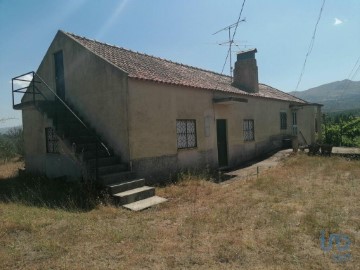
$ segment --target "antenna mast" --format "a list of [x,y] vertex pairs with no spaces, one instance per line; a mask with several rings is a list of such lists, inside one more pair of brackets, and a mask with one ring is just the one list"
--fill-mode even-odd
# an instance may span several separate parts
[[246,22],[246,18],[243,19],[226,27],[221,29],[214,33],[212,34],[214,35],[220,32],[228,30],[228,36],[229,40],[227,42],[221,43],[221,45],[225,44],[229,44],[229,53],[230,59],[229,64],[230,70],[230,74],[231,78],[233,76],[232,59],[232,54],[231,52],[234,41],[231,37],[231,29],[238,26],[237,25],[241,22]]

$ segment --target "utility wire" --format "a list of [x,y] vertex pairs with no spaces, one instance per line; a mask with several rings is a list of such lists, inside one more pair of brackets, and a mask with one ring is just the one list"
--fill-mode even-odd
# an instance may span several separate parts
[[339,104],[342,99],[344,94],[348,89],[350,85],[350,81],[351,81],[355,78],[357,74],[360,70],[360,56],[359,56],[353,67],[350,72],[347,78],[348,81],[347,81],[345,86],[342,91],[339,98],[337,100],[336,104],[339,105]]
[[230,47],[229,47],[225,60],[224,64],[223,65],[222,71],[221,72],[221,76],[223,74],[227,61],[229,57],[229,55],[231,52],[230,51]]
[[242,14],[246,0],[244,0],[242,4],[242,5],[238,19],[236,23],[235,27],[231,41],[232,44],[234,42],[234,38],[239,24],[241,19]]
[[[242,14],[246,0],[243,0],[242,6],[240,12],[237,22],[235,23],[235,27],[232,37],[230,41],[230,43],[231,45],[234,41],[235,35],[239,24],[241,19]],[[225,62],[222,69],[221,74],[223,74],[224,70],[225,67],[230,54],[231,54],[231,46],[230,46],[225,59]]]
[[360,67],[360,64],[359,66],[356,70],[354,74],[352,75],[354,76],[351,76],[353,72],[358,64],[360,60],[360,55],[356,62],[354,66],[348,76],[348,78],[354,78],[356,75]]
[[323,10],[326,0],[323,0],[323,1],[319,14],[318,18],[316,22],[314,30],[309,46],[308,50],[305,57],[305,61],[304,61],[302,69],[297,83],[295,91],[297,91],[300,83],[302,79],[305,69],[307,61],[307,60],[309,56],[312,51],[314,44],[316,36],[317,29],[319,22],[320,21]]

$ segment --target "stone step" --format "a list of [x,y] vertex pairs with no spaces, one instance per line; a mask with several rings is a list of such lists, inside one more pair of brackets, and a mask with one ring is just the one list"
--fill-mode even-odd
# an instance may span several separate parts
[[119,163],[121,164],[117,164],[108,166],[102,166],[98,168],[98,171],[99,175],[104,175],[116,173],[127,171],[129,170],[128,165],[124,163]]
[[135,172],[127,171],[123,172],[116,173],[110,174],[108,174],[100,176],[100,178],[102,182],[103,185],[107,185],[124,182],[127,182],[136,178],[136,176]]
[[73,136],[75,137],[70,137],[69,136],[68,141],[71,143],[75,142],[76,144],[85,143],[93,143],[97,142],[97,138],[94,136],[75,136],[77,137]]
[[125,208],[135,211],[140,211],[153,206],[167,201],[167,199],[161,197],[155,196],[153,196],[146,199],[141,200],[131,203],[123,205]]
[[109,153],[107,150],[103,149],[99,149],[97,152],[94,150],[87,151],[82,153],[81,154],[85,160],[94,159],[95,159],[97,154],[98,158],[102,158],[109,157],[113,156],[113,154],[110,150]]
[[[112,157],[108,157],[100,158],[98,160],[98,167],[107,166],[115,165],[120,163],[121,161],[120,157],[114,156],[110,156]],[[94,167],[96,163],[96,160],[94,159],[89,159],[91,160],[87,160],[87,162],[90,166]]]
[[120,183],[111,185],[107,185],[108,192],[112,195],[126,191],[132,189],[138,188],[144,186],[145,186],[145,179],[136,179],[136,180]]
[[113,196],[116,202],[120,204],[121,205],[132,203],[141,200],[151,197],[155,195],[155,189],[156,188],[147,186],[137,188],[118,193],[114,194]]
[[83,151],[96,150],[97,145],[98,147],[100,146],[96,144],[98,143],[77,143],[79,144],[75,144],[76,148],[76,151],[79,152]]

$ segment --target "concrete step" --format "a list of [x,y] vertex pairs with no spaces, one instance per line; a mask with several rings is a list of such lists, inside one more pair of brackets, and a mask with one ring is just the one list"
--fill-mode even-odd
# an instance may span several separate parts
[[80,144],[75,144],[77,152],[82,152],[80,151],[86,152],[84,151],[94,150],[95,152],[97,145],[96,143],[78,143]]
[[[112,157],[108,157],[100,158],[98,160],[98,166],[102,167],[103,166],[108,166],[115,165],[119,164],[121,160],[120,157],[114,156],[110,156]],[[96,163],[96,160],[94,159],[89,159],[91,160],[87,160],[87,162],[90,166],[94,167]]]
[[110,194],[113,195],[117,193],[119,193],[132,189],[138,188],[144,186],[145,186],[145,179],[136,179],[136,180],[120,183],[111,185],[107,185],[107,188]]
[[121,205],[132,203],[141,200],[151,197],[155,195],[155,189],[156,188],[147,186],[137,188],[118,193],[114,194],[113,196],[116,202],[120,204]]
[[101,158],[110,157],[114,154],[110,151],[106,151],[104,148],[100,149],[96,152],[95,150],[92,150],[81,153],[84,156],[82,157],[86,160],[93,159],[97,158],[96,157],[97,154],[98,158]]
[[99,175],[103,175],[117,173],[119,172],[128,171],[128,165],[124,163],[119,163],[121,164],[117,164],[108,166],[102,166],[98,168],[98,171]]
[[127,171],[123,172],[116,173],[110,174],[108,174],[100,176],[100,178],[102,182],[103,185],[107,185],[124,182],[127,182],[136,178],[136,176],[135,172]]
[[140,211],[153,206],[167,201],[167,199],[161,197],[155,196],[153,196],[146,199],[141,200],[131,203],[123,205],[125,208],[135,211]]
[[85,143],[95,143],[97,140],[98,139],[94,136],[73,136],[75,137],[70,137],[69,136],[68,141],[71,143],[75,142],[76,144]]

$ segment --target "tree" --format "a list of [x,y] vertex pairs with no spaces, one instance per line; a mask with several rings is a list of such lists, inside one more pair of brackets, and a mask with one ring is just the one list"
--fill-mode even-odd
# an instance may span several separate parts
[[360,146],[358,145],[360,134],[360,117],[356,117],[351,114],[338,114],[333,116],[325,115],[324,118],[324,143],[331,144],[335,146]]

